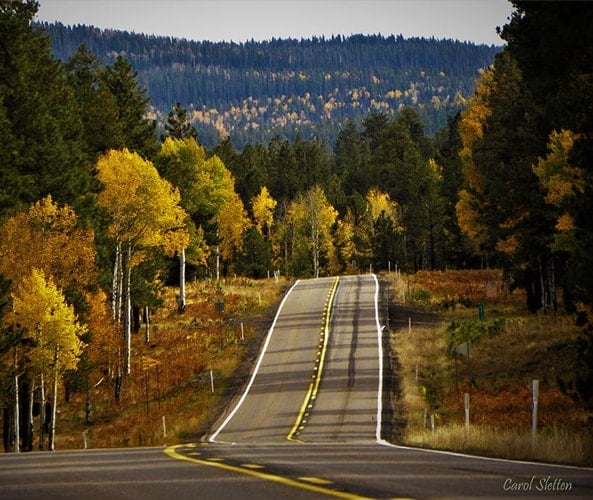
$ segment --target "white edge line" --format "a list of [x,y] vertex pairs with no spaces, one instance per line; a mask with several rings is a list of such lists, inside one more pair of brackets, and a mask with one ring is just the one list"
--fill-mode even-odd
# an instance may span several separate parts
[[379,319],[378,301],[379,289],[379,283],[376,275],[372,274],[375,284],[374,302],[375,314],[375,320],[377,332],[378,352],[378,384],[377,403],[376,426],[376,442],[380,444],[387,443],[381,438],[382,416],[382,405],[383,383],[383,359],[382,336],[382,330]]
[[383,373],[382,328],[379,321],[378,302],[379,284],[376,275],[372,274],[375,281],[375,316],[378,340],[379,372],[379,378],[377,399],[376,434],[376,441],[379,445],[398,449],[431,453],[460,457],[509,463],[517,463],[538,466],[585,470],[593,470],[593,468],[579,466],[517,460],[506,459],[502,458],[481,456],[443,450],[399,445],[393,444],[381,438],[382,416]]
[[273,321],[258,359],[250,379],[244,392],[234,408],[219,427],[207,440],[212,443],[216,442],[216,438],[228,423],[234,416],[242,405],[252,386],[270,342],[274,328],[283,307],[290,294],[300,281],[301,280],[297,280],[292,287],[288,290],[280,304]]

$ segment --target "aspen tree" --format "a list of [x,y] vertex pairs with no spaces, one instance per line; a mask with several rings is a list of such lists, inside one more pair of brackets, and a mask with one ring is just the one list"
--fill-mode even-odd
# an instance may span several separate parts
[[47,279],[42,271],[35,269],[22,281],[13,294],[13,307],[14,321],[24,329],[24,338],[29,340],[31,344],[27,354],[32,369],[41,375],[49,377],[52,381],[52,399],[48,448],[54,450],[55,437],[58,384],[64,371],[75,369],[84,346],[80,337],[87,329],[79,323],[72,306],[67,304],[64,296],[51,279]]
[[180,205],[180,193],[169,182],[161,178],[153,164],[126,149],[121,151],[111,150],[99,160],[97,166],[98,172],[97,176],[104,186],[98,198],[99,204],[106,209],[110,216],[109,233],[114,239],[115,247],[112,287],[112,313],[115,320],[122,324],[124,333],[123,360],[124,374],[129,375],[131,371],[131,269],[146,258],[143,249],[161,247],[170,256],[182,251],[188,245],[188,235],[185,224],[187,215]]

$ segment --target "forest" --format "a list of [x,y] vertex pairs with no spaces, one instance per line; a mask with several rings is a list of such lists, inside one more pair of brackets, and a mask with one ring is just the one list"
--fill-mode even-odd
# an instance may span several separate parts
[[471,93],[479,70],[491,64],[500,47],[477,45],[451,40],[356,35],[294,40],[249,41],[244,43],[192,41],[109,30],[101,30],[87,26],[66,26],[59,24],[41,24],[52,40],[52,49],[58,59],[67,61],[83,42],[104,64],[110,64],[119,56],[124,56],[138,73],[138,82],[147,89],[151,100],[150,107],[160,125],[164,124],[168,112],[177,100],[188,109],[188,117],[198,130],[201,144],[209,149],[228,136],[240,151],[246,144],[265,143],[278,134],[292,141],[299,133],[303,139],[319,138],[332,146],[344,121],[356,121],[360,126],[361,117],[370,112],[380,112],[394,116],[402,106],[411,106],[418,112],[428,133],[432,135],[447,122],[447,117],[460,110]]
[[[515,1],[516,12],[500,34],[507,44],[488,68],[481,72],[467,101],[435,134],[429,134],[417,107],[403,105],[394,113],[375,110],[344,121],[331,145],[317,136],[274,137],[237,146],[229,135],[208,148],[201,142],[191,110],[175,100],[159,131],[150,97],[131,62],[121,54],[107,62],[83,43],[65,62],[55,57],[46,28],[32,23],[38,6],[34,0],[0,0],[2,63],[0,67],[0,131],[4,140],[0,153],[0,389],[3,411],[3,442],[5,450],[32,450],[32,419],[43,407],[48,450],[54,449],[56,412],[65,379],[74,387],[88,387],[90,377],[103,376],[113,384],[115,401],[131,371],[130,339],[141,310],[146,316],[160,306],[163,286],[178,286],[178,313],[185,313],[184,280],[239,275],[261,279],[274,272],[293,278],[400,269],[409,273],[427,269],[502,268],[508,287],[525,289],[529,311],[547,315],[559,310],[572,312],[582,329],[579,364],[562,388],[593,411],[593,216],[592,212],[593,108],[593,9],[585,2],[555,4]],[[272,42],[300,53],[297,42]],[[332,40],[338,46],[356,41]]]

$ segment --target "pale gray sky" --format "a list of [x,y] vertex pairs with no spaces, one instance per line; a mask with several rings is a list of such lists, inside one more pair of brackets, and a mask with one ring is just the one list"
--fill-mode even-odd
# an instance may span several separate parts
[[513,10],[509,0],[41,0],[37,20],[50,22],[59,21],[66,25],[83,24],[99,27],[199,40],[225,41],[268,40],[272,38],[307,38],[324,35],[376,34],[448,38],[479,43],[502,45],[503,41],[496,35],[496,27],[504,25]]

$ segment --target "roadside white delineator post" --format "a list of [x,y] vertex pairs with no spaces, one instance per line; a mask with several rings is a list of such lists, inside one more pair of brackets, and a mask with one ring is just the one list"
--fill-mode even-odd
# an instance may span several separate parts
[[210,376],[211,388],[211,392],[214,393],[214,387],[213,372],[214,371],[210,370]]
[[469,425],[470,405],[470,395],[469,393],[465,393],[464,407],[465,417],[465,427],[466,435],[466,437],[468,432],[469,434]]
[[531,432],[532,449],[535,449],[537,445],[537,426],[538,408],[539,386],[539,380],[535,379],[532,382],[532,434]]
[[241,324],[241,342],[244,342],[244,326],[242,321]]
[[409,322],[408,323],[409,329],[409,333],[411,336],[412,321],[410,316],[409,318]]
[[162,419],[163,437],[164,438],[168,437],[167,436],[166,425],[166,418],[163,414]]
[[433,413],[432,415],[431,413],[430,418],[431,431],[435,432],[435,417]]
[[83,448],[84,449],[86,450],[87,448],[87,439],[86,435],[87,431],[86,430],[82,432]]

